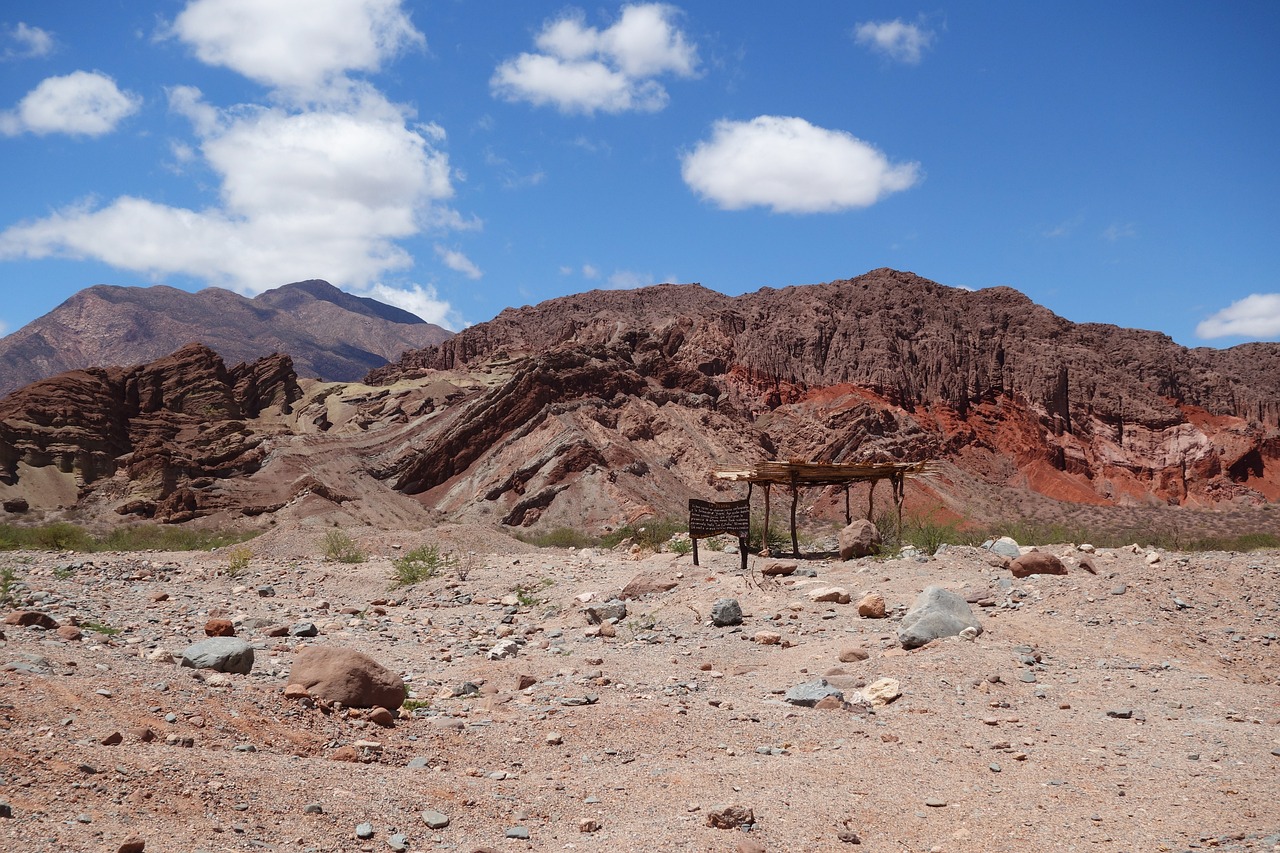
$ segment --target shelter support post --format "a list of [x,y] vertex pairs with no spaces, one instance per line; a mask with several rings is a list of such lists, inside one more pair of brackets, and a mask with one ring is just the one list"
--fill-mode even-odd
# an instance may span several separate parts
[[769,541],[770,520],[770,483],[764,483],[764,523],[762,537],[762,556],[771,556]]
[[797,528],[796,519],[799,491],[799,487],[794,473],[792,477],[791,490],[790,525],[790,530],[793,555],[797,558],[801,557],[798,545]]

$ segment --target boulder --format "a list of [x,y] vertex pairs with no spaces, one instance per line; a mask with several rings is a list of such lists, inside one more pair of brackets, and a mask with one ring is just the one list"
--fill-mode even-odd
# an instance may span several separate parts
[[1009,565],[1010,570],[1014,577],[1023,578],[1034,574],[1067,575],[1067,569],[1060,559],[1048,553],[1033,551],[1012,560]]
[[816,587],[808,591],[808,597],[812,602],[847,604],[851,602],[851,597],[847,590],[841,587],[829,586]]
[[622,600],[614,599],[601,604],[585,608],[582,611],[590,624],[597,625],[604,623],[615,623],[620,621],[628,615],[627,605]]
[[865,618],[874,618],[876,619],[885,618],[887,612],[886,603],[882,595],[875,593],[868,593],[861,598],[857,604],[857,608],[859,616]]
[[940,586],[930,586],[920,593],[910,610],[903,617],[898,632],[899,640],[903,648],[910,649],[922,646],[935,639],[957,635],[966,628],[974,627],[979,634],[983,630],[963,597]]
[[207,621],[204,629],[207,636],[212,637],[230,637],[235,636],[236,632],[232,621],[224,618],[214,618]]
[[873,523],[866,519],[859,519],[854,521],[840,531],[838,535],[839,555],[842,560],[868,556],[879,553],[882,542],[881,534]]
[[901,695],[900,684],[898,680],[886,677],[878,679],[865,687],[861,692],[867,703],[874,707],[880,707],[891,703]]
[[743,618],[741,608],[738,601],[732,598],[721,598],[712,605],[711,612],[711,623],[717,627],[724,627],[742,624]]
[[315,646],[303,650],[298,656],[288,678],[288,684],[299,684],[306,688],[311,696],[328,703],[340,703],[349,707],[381,707],[394,710],[402,705],[407,694],[403,681],[399,676],[367,656],[355,650],[337,647]]
[[48,630],[56,630],[60,625],[54,618],[43,612],[27,610],[25,611],[15,611],[7,615],[4,620],[4,624],[26,627],[37,627]]
[[233,637],[214,637],[191,645],[183,652],[180,663],[184,667],[213,670],[219,672],[247,674],[251,671],[254,661],[254,651],[252,646],[243,640]]
[[761,570],[761,574],[766,577],[783,577],[795,574],[799,565],[795,562],[771,561],[763,566]]
[[1017,542],[1009,536],[1004,536],[997,539],[985,541],[981,547],[998,555],[1014,559],[1018,558],[1021,554],[1020,548]]

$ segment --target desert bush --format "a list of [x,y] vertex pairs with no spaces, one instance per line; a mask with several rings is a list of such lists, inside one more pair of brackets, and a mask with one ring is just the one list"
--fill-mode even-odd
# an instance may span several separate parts
[[227,573],[228,577],[235,578],[244,573],[248,568],[253,555],[252,550],[246,546],[241,545],[234,548],[229,552],[228,557]]
[[442,555],[437,545],[424,545],[410,551],[392,562],[392,582],[398,586],[405,586],[435,577],[444,569],[452,564],[452,558],[448,555]]
[[337,562],[352,564],[362,563],[366,558],[364,553],[350,536],[343,531],[334,529],[327,531],[323,543],[325,558]]
[[14,604],[16,600],[16,592],[19,580],[16,569],[10,565],[0,566],[0,607]]

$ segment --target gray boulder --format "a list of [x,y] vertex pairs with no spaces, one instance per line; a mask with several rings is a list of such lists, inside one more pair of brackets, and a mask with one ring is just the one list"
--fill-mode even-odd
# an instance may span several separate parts
[[965,599],[961,596],[942,587],[930,586],[921,592],[901,621],[898,632],[899,640],[903,648],[910,649],[922,646],[935,639],[957,635],[970,626],[980,634],[983,630]]
[[983,543],[982,548],[1011,559],[1015,559],[1021,555],[1020,547],[1015,540],[1008,536],[1004,536],[994,540],[989,540]]
[[234,637],[214,637],[193,644],[184,651],[181,658],[181,666],[199,669],[209,669],[220,672],[247,674],[251,671],[254,661],[254,649],[247,641]]
[[738,600],[731,598],[721,598],[712,605],[710,617],[712,625],[719,627],[732,626],[741,624],[743,620],[742,612]]

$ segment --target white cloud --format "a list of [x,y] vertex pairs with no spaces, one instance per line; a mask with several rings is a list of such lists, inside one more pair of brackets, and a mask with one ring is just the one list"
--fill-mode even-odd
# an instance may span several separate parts
[[410,312],[426,321],[455,331],[464,324],[448,302],[440,299],[434,287],[427,285],[410,285],[399,287],[378,283],[359,289],[361,294]]
[[913,162],[893,164],[877,148],[845,132],[820,128],[798,117],[760,116],[747,122],[720,120],[714,124],[711,139],[703,141],[682,157],[682,176],[691,190],[723,209],[735,210],[764,205],[775,212],[794,213],[832,212],[870,205],[891,193],[907,189],[921,180],[920,164]]
[[1240,336],[1255,339],[1280,339],[1280,293],[1267,294],[1252,294],[1203,320],[1196,328],[1197,336],[1207,339],[1230,336]]
[[100,136],[113,131],[122,120],[138,111],[142,102],[140,96],[120,90],[111,78],[99,72],[76,71],[67,75],[46,78],[22,99],[14,110],[0,113],[0,133],[11,136],[26,132],[41,135],[60,133],[75,135]]
[[1137,233],[1136,224],[1131,222],[1116,222],[1108,226],[1102,233],[1102,237],[1109,242],[1117,242],[1120,240],[1136,237]]
[[918,64],[921,60],[923,51],[931,45],[935,36],[934,32],[916,24],[906,23],[899,19],[889,21],[865,22],[858,25],[854,31],[855,41],[860,45],[866,46],[894,60],[908,64]]
[[480,279],[483,275],[482,271],[464,253],[437,244],[434,250],[446,267],[460,273],[473,280]]
[[396,242],[436,225],[465,224],[461,217],[442,203],[452,195],[447,155],[431,146],[438,129],[409,128],[396,108],[370,91],[345,111],[304,111],[241,106],[221,113],[204,103],[195,90],[182,89],[174,101],[176,110],[195,119],[202,157],[221,180],[219,205],[201,210],[177,208],[126,195],[100,207],[86,203],[63,209],[44,219],[15,225],[0,233],[0,258],[87,257],[151,276],[187,275],[249,294],[307,277],[325,278],[344,285],[369,285],[390,271],[408,268],[414,261]]
[[194,0],[174,20],[170,32],[194,48],[196,57],[207,64],[226,67],[256,81],[303,99],[316,97],[332,88],[343,89],[347,71],[377,72],[383,63],[406,48],[425,46],[425,39],[402,9],[399,0]]
[[8,333],[9,329],[8,325],[4,320],[0,319],[0,337],[5,337]]
[[659,111],[668,103],[668,92],[655,78],[668,73],[680,77],[694,77],[698,69],[697,48],[674,23],[680,11],[664,3],[625,5],[617,22],[602,31],[585,24],[582,12],[573,10],[558,19],[547,22],[535,40],[538,53],[523,53],[498,65],[489,83],[493,94],[512,102],[525,101],[537,106],[553,105],[565,113]]
[[583,264],[581,271],[584,278],[591,280],[599,278],[600,272],[598,268],[590,264]]
[[18,60],[40,58],[52,53],[54,46],[53,36],[43,29],[20,22],[13,26],[4,28],[0,33],[0,60]]

